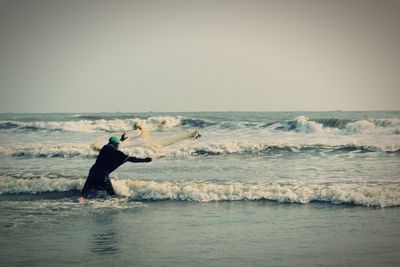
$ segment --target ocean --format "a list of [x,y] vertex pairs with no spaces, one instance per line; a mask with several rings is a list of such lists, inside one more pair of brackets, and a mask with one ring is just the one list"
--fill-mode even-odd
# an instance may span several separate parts
[[[0,266],[202,266],[400,266],[400,111],[362,112],[205,112],[183,113],[93,113],[0,114]],[[125,132],[129,138],[120,145],[120,150],[132,156],[154,158],[151,163],[126,163],[110,175],[117,197],[109,197],[101,191],[91,195],[84,204],[77,203],[78,194],[98,153],[89,147],[94,142],[105,144],[111,135],[119,136]],[[156,149],[133,129],[134,122],[142,122],[155,143],[166,143],[194,130],[199,130],[201,138],[194,140],[188,139]]]

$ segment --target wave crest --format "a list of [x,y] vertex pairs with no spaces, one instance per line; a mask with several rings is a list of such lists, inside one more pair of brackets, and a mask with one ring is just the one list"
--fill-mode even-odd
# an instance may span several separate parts
[[94,120],[90,120],[60,121],[38,121],[30,122],[8,121],[4,121],[0,122],[0,129],[5,130],[14,130],[40,132],[41,131],[54,131],[77,132],[124,132],[131,131],[135,122],[137,121],[141,121],[153,128],[171,128],[179,126],[181,122],[181,116],[174,117],[166,116],[159,116],[157,117],[150,117],[144,120],[138,119],[116,119],[108,120],[104,119]]
[[62,157],[60,158],[77,157],[95,157],[98,153],[90,149],[89,145],[56,145],[52,146],[48,145],[41,145],[39,146],[32,146],[20,147],[12,148],[0,147],[0,155],[6,156],[26,158],[54,158]]
[[173,183],[136,180],[118,180],[114,183],[118,193],[136,201],[147,200],[175,200],[200,202],[221,201],[242,201],[269,200],[284,203],[299,203],[303,204],[316,201],[325,202],[329,202],[333,204],[350,204],[377,207],[400,206],[400,190],[398,186],[384,186],[380,187],[372,186],[339,186],[317,185],[293,185],[271,184],[245,184],[241,183],[229,184],[198,183],[188,182],[177,182]]
[[390,145],[354,144],[350,143],[333,145],[325,144],[277,144],[266,142],[225,141],[227,142],[213,143],[200,143],[167,152],[163,155],[180,157],[181,156],[208,156],[231,155],[271,155],[291,153],[332,153],[336,154],[343,153],[358,153],[377,152],[396,153],[400,151],[400,146],[394,144]]
[[[275,201],[281,203],[297,203],[304,204],[312,202],[325,202],[335,204],[349,204],[380,208],[389,207],[400,206],[400,188],[398,184],[382,185],[335,185],[313,184],[309,185],[301,184],[281,184],[277,183],[269,184],[255,184],[233,183],[227,184],[207,183],[185,182],[162,182],[143,180],[113,180],[112,182],[118,195],[124,196],[133,201],[159,201],[163,200],[184,201],[204,202],[231,201],[255,201],[262,200]],[[73,190],[80,190],[84,183],[84,179],[49,178],[29,179],[18,179],[5,177],[1,177],[0,182],[0,195],[25,193],[30,194],[34,194],[50,192],[65,192]]]
[[[220,142],[194,143],[189,145],[165,148],[159,151],[157,155],[163,157],[177,157],[202,156],[239,155],[247,155],[251,156],[264,155],[278,155],[290,153],[342,154],[351,153],[364,153],[375,152],[396,153],[400,152],[400,144],[385,145],[373,144],[361,144],[349,143],[332,145],[326,144],[276,144],[268,142],[244,141],[226,141]],[[83,144],[81,145],[45,145],[31,146],[7,147],[0,147],[0,156],[5,156],[17,158],[68,158],[72,157],[95,158],[98,154],[98,152],[91,150],[89,144]],[[155,153],[149,148],[143,145],[125,146],[121,145],[121,150],[127,154],[140,157],[146,157]]]
[[49,192],[64,192],[74,190],[80,190],[84,183],[84,179],[49,178],[44,177],[35,179],[17,179],[9,177],[0,177],[0,194],[15,194],[28,193],[33,194]]
[[340,134],[363,133],[373,133],[396,134],[400,133],[400,119],[386,119],[364,120],[336,119],[337,118],[319,119],[311,119],[304,116],[300,116],[292,120],[277,122],[268,124],[264,127],[275,129],[273,130],[302,132],[309,133],[336,133]]
[[261,121],[257,122],[235,121],[214,121],[198,118],[191,118],[179,116],[154,116],[143,119],[138,118],[126,119],[99,119],[91,120],[84,116],[82,120],[60,121],[32,121],[28,122],[14,121],[0,121],[0,130],[19,131],[54,131],[77,132],[122,132],[131,131],[135,122],[141,121],[150,130],[162,131],[164,129],[169,129],[181,127],[185,128],[189,127],[194,128],[205,128],[239,130],[246,129],[267,129],[277,131],[289,131],[309,133],[331,133],[338,134],[369,133],[400,134],[400,119],[363,119],[359,120],[349,119],[328,118],[322,119],[314,119],[303,116],[299,116],[291,120],[284,120],[266,123]]

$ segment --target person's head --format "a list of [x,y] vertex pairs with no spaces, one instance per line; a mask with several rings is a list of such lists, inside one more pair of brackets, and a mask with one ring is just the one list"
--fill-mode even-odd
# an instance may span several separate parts
[[114,136],[113,136],[109,138],[109,143],[114,145],[118,148],[120,143],[120,139],[118,137]]

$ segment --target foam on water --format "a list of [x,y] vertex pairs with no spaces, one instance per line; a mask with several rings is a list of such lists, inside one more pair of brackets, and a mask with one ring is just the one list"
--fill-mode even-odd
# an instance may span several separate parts
[[133,180],[126,181],[122,180],[118,180],[114,182],[117,192],[134,200],[178,200],[204,202],[216,201],[267,200],[275,201],[285,203],[308,203],[314,201],[329,202],[333,204],[351,204],[378,207],[400,206],[400,189],[398,185],[378,186],[337,185],[333,186],[327,185],[295,185],[273,184],[245,184],[241,183],[227,184],[200,183],[186,182],[174,182],[176,183]]
[[177,127],[181,124],[182,118],[182,116],[178,116],[174,117],[170,116],[153,116],[155,117],[150,117],[142,122],[146,123],[144,124],[152,125],[158,128],[172,128]]
[[181,116],[172,117],[170,116],[155,116],[142,120],[137,118],[129,119],[115,119],[111,120],[101,119],[97,120],[51,121],[35,121],[31,122],[9,121],[0,121],[0,129],[5,130],[35,131],[54,131],[77,132],[121,132],[133,130],[132,129],[134,122],[139,121],[151,126],[153,128],[163,129],[164,128],[172,128],[178,126],[181,121]]
[[84,183],[85,179],[76,179],[56,178],[52,178],[52,179],[44,177],[35,179],[17,179],[9,177],[0,177],[0,194],[12,194],[29,193],[34,194],[48,192],[64,192],[68,191],[81,189]]
[[71,121],[46,121],[24,122],[2,122],[2,128],[14,129],[26,131],[54,131],[77,132],[88,132],[103,131],[107,132],[120,131],[126,131],[132,129],[132,120],[118,120],[99,120],[93,121],[89,120]]
[[[400,205],[400,188],[398,184],[369,184],[362,185],[350,184],[343,185],[315,184],[286,184],[274,183],[270,184],[218,183],[198,183],[189,181],[185,182],[161,182],[145,180],[113,180],[113,184],[117,194],[128,198],[133,201],[158,201],[162,200],[208,202],[213,201],[250,201],[265,200],[276,201],[282,203],[299,203],[303,204],[316,201],[323,202],[328,202],[334,204],[350,204],[375,207],[391,207]],[[0,180],[0,194],[16,194],[25,193],[34,194],[48,192],[64,192],[72,190],[81,190],[85,179],[48,178],[30,179],[18,179],[3,177]]]
[[[155,200],[162,199],[197,201],[246,200],[257,200],[262,199],[286,202],[307,203],[313,201],[324,201],[334,203],[348,203],[383,207],[398,205],[398,185],[383,185],[398,180],[398,156],[400,152],[400,124],[399,113],[360,112],[349,113],[333,112],[297,113],[227,113],[140,114],[136,116],[129,114],[54,114],[2,115],[0,122],[1,139],[0,144],[0,177],[0,194],[39,193],[81,189],[87,169],[99,153],[90,149],[91,141],[97,137],[101,148],[112,134],[127,132],[128,139],[122,143],[120,149],[131,156],[144,157],[151,156],[155,161],[150,165],[130,166],[120,170],[123,178],[130,177],[129,171],[139,171],[142,178],[156,181],[130,180],[114,180],[119,194],[130,198]],[[133,130],[133,124],[140,120],[148,131],[150,138],[159,144],[156,150]],[[198,127],[203,138],[194,141],[182,138],[184,133],[188,133]],[[289,181],[295,184],[245,184],[232,181],[261,182]],[[163,183],[176,179],[188,179],[188,182]],[[200,183],[198,181],[223,181],[227,183]],[[75,166],[82,158],[86,166]],[[365,184],[355,186],[356,181]],[[379,186],[374,181],[383,182]]]
[[[145,157],[149,155],[165,157],[213,156],[226,155],[270,155],[292,153],[335,153],[340,154],[358,152],[362,153],[369,152],[380,152],[395,153],[400,152],[400,143],[379,143],[365,142],[347,143],[345,139],[342,143],[337,142],[327,143],[278,143],[271,141],[237,141],[227,141],[189,142],[160,149],[156,155],[152,149],[143,144],[121,145],[121,150],[132,156]],[[21,145],[14,147],[0,147],[0,156],[19,158],[67,158],[71,157],[94,158],[98,155],[98,152],[92,150],[89,144],[61,144],[57,145],[45,144],[43,145]]]
[[88,144],[74,145],[65,144],[63,145],[47,145],[25,146],[23,145],[15,147],[0,147],[0,155],[5,156],[29,158],[41,158],[64,157],[95,157],[98,153],[91,150]]
[[277,122],[267,125],[267,127],[276,130],[291,131],[309,133],[341,134],[368,133],[395,134],[400,134],[400,119],[361,120],[337,119],[313,119],[303,116],[299,116],[292,120]]
[[[204,112],[182,113],[133,113],[0,114],[0,243],[4,244],[0,257],[5,266],[34,265],[70,265],[81,262],[81,258],[91,258],[89,265],[127,265],[127,259],[133,259],[133,266],[163,266],[166,261],[173,265],[191,266],[300,265],[351,265],[399,266],[398,250],[400,195],[400,111],[388,112]],[[133,123],[138,120],[149,129],[149,136],[156,141],[169,141],[170,146],[160,148],[150,164],[124,164],[109,176],[118,196],[111,197],[102,191],[92,193],[83,205],[78,203],[79,192],[98,153],[90,149],[91,142],[98,138],[102,147],[111,135],[119,136],[127,130],[128,139],[122,143],[120,149],[127,154],[138,157],[153,156],[144,138],[134,138],[138,131],[132,131]],[[179,135],[198,129],[202,138],[174,143]],[[323,257],[304,257],[317,251],[323,251]],[[204,251],[205,245],[211,244],[212,248],[198,257],[192,257]]]
[[370,133],[393,134],[399,134],[400,132],[400,120],[396,119],[391,119],[393,120],[363,120],[352,122],[347,124],[345,129],[349,132],[360,133]]
[[369,143],[361,144],[353,143],[335,144],[307,143],[303,144],[287,143],[260,142],[238,141],[226,141],[224,142],[209,142],[196,144],[165,152],[164,155],[169,156],[183,157],[186,156],[202,156],[225,155],[270,155],[292,153],[305,153],[309,152],[324,153],[329,153],[376,152],[385,152],[392,153],[400,151],[400,144],[373,144]]
[[272,123],[266,123],[262,121],[257,122],[237,121],[217,121],[179,116],[152,116],[145,119],[138,118],[126,119],[97,119],[91,120],[87,119],[67,121],[28,121],[30,122],[5,120],[0,122],[0,130],[37,131],[54,131],[77,132],[124,132],[132,130],[132,127],[135,122],[140,122],[146,125],[151,130],[161,131],[165,129],[172,129],[178,127],[185,127],[221,129],[242,130],[247,128],[254,129],[264,128],[273,130],[284,131],[291,131],[309,133],[330,133],[341,134],[364,133],[375,133],[400,134],[400,119],[362,119],[364,120],[330,118],[326,119],[314,119],[304,116],[298,116],[291,120],[286,120],[276,121]]

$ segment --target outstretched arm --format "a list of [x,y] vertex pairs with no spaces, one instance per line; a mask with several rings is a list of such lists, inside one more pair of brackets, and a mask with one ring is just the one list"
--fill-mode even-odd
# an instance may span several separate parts
[[142,163],[151,162],[152,160],[152,158],[148,157],[147,158],[143,158],[129,157],[127,160],[127,161],[135,163]]

